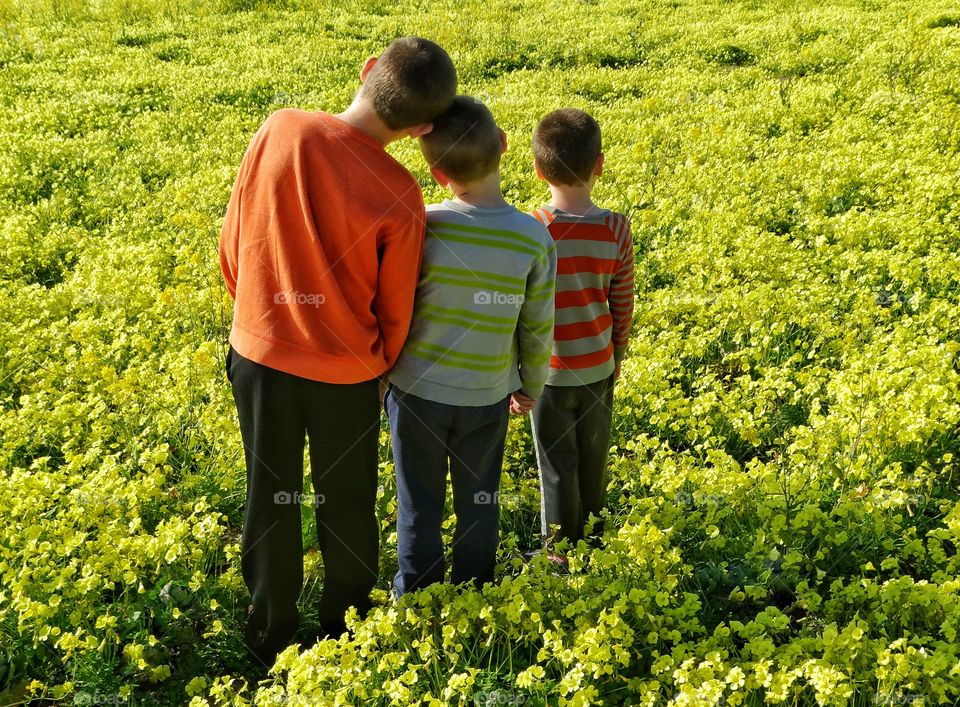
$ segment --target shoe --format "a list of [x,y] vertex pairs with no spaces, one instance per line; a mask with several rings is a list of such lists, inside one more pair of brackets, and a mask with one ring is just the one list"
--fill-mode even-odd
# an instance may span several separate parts
[[244,642],[248,651],[258,664],[267,669],[273,666],[277,655],[288,645],[286,641],[279,643],[270,639],[266,628],[259,620],[254,617],[254,606],[249,604],[244,630]]
[[556,568],[560,573],[565,574],[569,573],[569,562],[567,556],[549,549],[546,548],[532,551],[530,551],[524,554],[524,558],[531,563],[537,556],[545,556],[548,562]]

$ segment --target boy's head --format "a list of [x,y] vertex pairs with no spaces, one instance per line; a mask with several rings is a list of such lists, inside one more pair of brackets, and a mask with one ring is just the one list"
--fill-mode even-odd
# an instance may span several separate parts
[[433,129],[420,138],[421,149],[435,177],[443,185],[450,181],[462,184],[470,183],[487,176],[499,168],[500,158],[506,148],[506,137],[502,130],[498,127],[490,110],[477,99],[462,95],[456,97],[448,109],[434,120]]
[[534,159],[538,175],[553,185],[579,186],[589,184],[593,174],[599,175],[602,168],[602,151],[600,127],[594,118],[585,112],[574,108],[563,108],[551,112],[540,121],[535,130],[533,140]]
[[363,85],[360,95],[370,102],[377,114],[390,129],[397,131],[432,122],[435,117],[447,108],[456,94],[457,80],[456,70],[446,51],[432,41],[412,36],[395,39],[378,57],[368,59],[362,70]]

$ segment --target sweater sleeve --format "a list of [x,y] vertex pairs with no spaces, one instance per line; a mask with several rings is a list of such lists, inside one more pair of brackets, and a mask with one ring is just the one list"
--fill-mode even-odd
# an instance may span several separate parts
[[418,283],[425,238],[425,208],[418,189],[416,203],[408,204],[409,209],[404,211],[405,218],[390,221],[381,234],[377,291],[374,304],[384,348],[384,357],[388,371],[394,366],[405,342],[412,318],[415,294]]
[[523,304],[520,309],[517,337],[520,368],[521,389],[524,394],[535,399],[541,395],[547,378],[553,343],[556,275],[557,264],[556,249],[544,226],[545,237],[549,244],[534,263],[528,276]]
[[615,224],[619,256],[617,268],[611,281],[608,300],[612,321],[612,340],[614,348],[614,359],[618,364],[624,357],[628,347],[634,312],[635,286],[634,263],[634,249],[630,221],[624,216],[620,215]]
[[263,131],[263,127],[251,139],[240,165],[226,210],[220,233],[219,250],[220,268],[231,298],[236,298],[240,241],[241,213],[243,192],[255,146]]

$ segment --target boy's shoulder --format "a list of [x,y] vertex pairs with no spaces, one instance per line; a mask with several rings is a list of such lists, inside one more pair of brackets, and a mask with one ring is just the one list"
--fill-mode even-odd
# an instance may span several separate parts
[[481,223],[474,223],[475,219],[470,214],[451,205],[449,201],[437,204],[428,204],[426,208],[427,224],[448,221],[465,225],[469,224],[477,227],[505,231],[511,231],[533,239],[545,247],[552,246],[553,240],[544,224],[530,214],[521,211],[510,204],[494,215],[485,215]]
[[[364,159],[382,156],[382,163],[401,166],[373,137],[333,115],[324,111],[309,111],[297,108],[287,107],[276,110],[267,117],[262,127],[290,138],[299,138],[303,145],[315,145],[318,139],[339,152],[352,155],[356,153]],[[410,174],[404,167],[403,172]]]
[[[285,107],[277,110],[271,113],[265,120],[262,125],[262,129],[290,131],[303,130],[316,120],[317,113],[313,113],[300,109],[289,107]],[[310,118],[314,118],[313,122]]]
[[554,244],[553,239],[544,223],[530,214],[517,210],[515,216],[518,227],[523,228],[525,233],[536,236],[539,241],[547,247],[552,248]]
[[548,227],[555,223],[580,224],[600,225],[608,227],[618,238],[621,234],[629,231],[631,224],[629,217],[621,212],[610,209],[603,209],[602,212],[592,217],[587,217],[566,213],[548,204],[532,210],[531,216],[541,223]]
[[601,207],[600,213],[595,216],[589,217],[566,213],[550,204],[546,204],[531,210],[531,215],[542,223],[550,223],[556,220],[567,220],[574,221],[606,223],[625,222],[629,223],[629,217],[623,213],[612,209]]
[[454,212],[454,210],[448,207],[444,201],[440,203],[431,203],[425,204],[425,208],[428,215],[434,214],[434,218],[438,218],[441,214]]
[[337,160],[343,169],[361,168],[365,165],[378,176],[376,181],[390,185],[388,192],[397,203],[422,202],[419,182],[406,167],[368,136],[329,113],[322,111],[308,111],[296,108],[281,108],[268,116],[262,129],[281,137],[282,142],[291,150],[307,150],[315,155]]

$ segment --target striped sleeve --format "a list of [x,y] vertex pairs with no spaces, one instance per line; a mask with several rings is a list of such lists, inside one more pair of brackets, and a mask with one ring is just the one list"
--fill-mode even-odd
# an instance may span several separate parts
[[635,292],[634,249],[630,220],[625,216],[618,213],[612,215],[610,225],[615,234],[618,248],[618,264],[611,281],[608,301],[612,322],[612,341],[614,348],[614,359],[618,363],[624,358],[629,342],[630,331],[633,321]]
[[531,212],[531,215],[544,225],[549,226],[554,219],[554,215],[548,210],[544,208],[537,208]]

